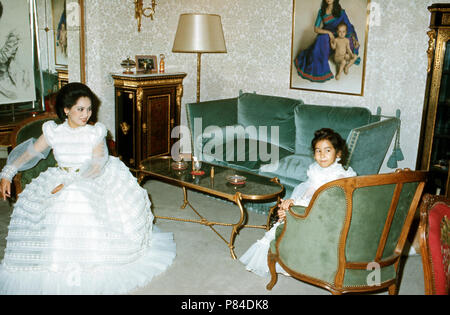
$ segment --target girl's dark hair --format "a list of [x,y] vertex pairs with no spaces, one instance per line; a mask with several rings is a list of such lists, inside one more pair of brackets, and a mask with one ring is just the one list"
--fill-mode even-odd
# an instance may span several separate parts
[[337,153],[341,153],[339,164],[345,165],[347,161],[348,155],[348,149],[345,141],[340,135],[340,134],[329,128],[322,128],[322,129],[315,131],[313,140],[311,142],[311,147],[314,153],[314,151],[317,143],[322,140],[328,140],[333,146]]
[[77,82],[73,82],[65,85],[60,89],[56,97],[56,102],[55,107],[56,113],[61,121],[64,121],[66,117],[64,110],[64,108],[71,109],[77,102],[81,97],[87,97],[91,100],[92,112],[91,121],[96,109],[98,105],[98,99],[92,91],[84,84]]
[[[339,0],[334,0],[333,5],[332,11],[332,15],[336,18],[339,18],[341,15],[342,8],[340,4],[339,5]],[[327,5],[326,0],[322,0],[321,8],[322,16],[324,16],[326,11],[326,8],[328,7],[328,3]]]

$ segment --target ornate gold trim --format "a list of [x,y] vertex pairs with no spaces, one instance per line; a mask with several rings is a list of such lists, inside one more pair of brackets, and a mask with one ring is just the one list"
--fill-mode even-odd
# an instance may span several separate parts
[[139,87],[137,90],[137,102],[136,104],[138,112],[140,113],[142,109],[143,95],[143,88]]
[[428,65],[427,72],[428,74],[431,70],[432,63],[433,59],[434,50],[436,37],[436,32],[435,30],[431,30],[427,32],[427,33],[429,37],[427,54],[428,58]]
[[122,131],[124,135],[127,135],[130,129],[130,125],[128,123],[124,122],[123,121],[120,125]]

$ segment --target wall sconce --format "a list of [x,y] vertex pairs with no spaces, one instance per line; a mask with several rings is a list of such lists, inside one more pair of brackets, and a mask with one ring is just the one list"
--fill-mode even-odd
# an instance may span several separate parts
[[[156,1],[152,0],[151,5],[151,7],[148,7],[144,8],[143,1],[144,0],[134,0],[135,6],[135,17],[138,21],[138,32],[140,32],[141,28],[141,24],[142,16],[149,17],[153,20],[153,16],[155,12],[156,5]],[[146,11],[150,11],[147,14]]]

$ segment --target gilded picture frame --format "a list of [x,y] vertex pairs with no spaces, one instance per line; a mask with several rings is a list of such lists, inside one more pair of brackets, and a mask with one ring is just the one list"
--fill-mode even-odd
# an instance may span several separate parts
[[[336,16],[340,13],[340,17],[335,17],[333,13],[322,15],[322,5],[326,8],[326,0],[293,0],[292,26],[290,70],[290,88],[302,90],[363,96],[364,92],[365,66],[366,62],[370,11],[370,0],[344,0],[338,1],[342,9],[334,8]],[[345,33],[344,38],[339,38],[338,28]],[[349,46],[351,54],[347,51]],[[333,39],[329,34],[333,34]],[[316,30],[323,33],[319,34]]]
[[136,55],[135,60],[136,58],[136,72],[139,73],[148,73],[152,74],[154,73],[158,73],[158,70],[157,59],[156,55]]
[[52,0],[52,20],[54,39],[54,46],[55,66],[68,66],[68,31],[66,9],[66,0]]
[[0,0],[0,70],[0,105],[31,102],[36,100],[36,87],[34,75],[34,68],[35,64],[34,53],[34,34],[35,30],[30,23],[33,18],[33,13],[30,9],[30,1],[4,0]]

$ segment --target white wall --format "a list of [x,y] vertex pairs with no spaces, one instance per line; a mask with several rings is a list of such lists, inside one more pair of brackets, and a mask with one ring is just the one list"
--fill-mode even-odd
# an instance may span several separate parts
[[[184,71],[188,74],[184,81],[183,105],[196,100],[196,54],[176,54],[171,51],[179,14],[192,12],[221,14],[228,54],[204,54],[202,58],[201,101],[237,96],[240,90],[302,99],[307,104],[346,106],[365,106],[374,113],[379,105],[382,109],[384,115],[395,115],[396,108],[401,110],[402,129],[401,146],[406,160],[399,162],[399,167],[415,168],[426,79],[428,38],[426,34],[430,15],[427,8],[434,1],[426,0],[384,0],[372,1],[379,10],[379,24],[371,26],[368,36],[367,55],[364,96],[357,96],[290,89],[291,36],[293,0],[158,0],[154,21],[143,18],[141,33],[137,33],[137,24],[134,18],[134,5],[132,0],[85,0],[86,14],[87,83],[103,101],[99,117],[114,135],[114,100],[112,72],[121,72],[120,61],[138,54],[166,54],[166,72]],[[185,124],[184,106],[181,123]],[[391,171],[386,166],[381,171]],[[320,0],[302,0],[307,1],[317,1],[319,6]],[[150,0],[143,0],[147,5]]]

